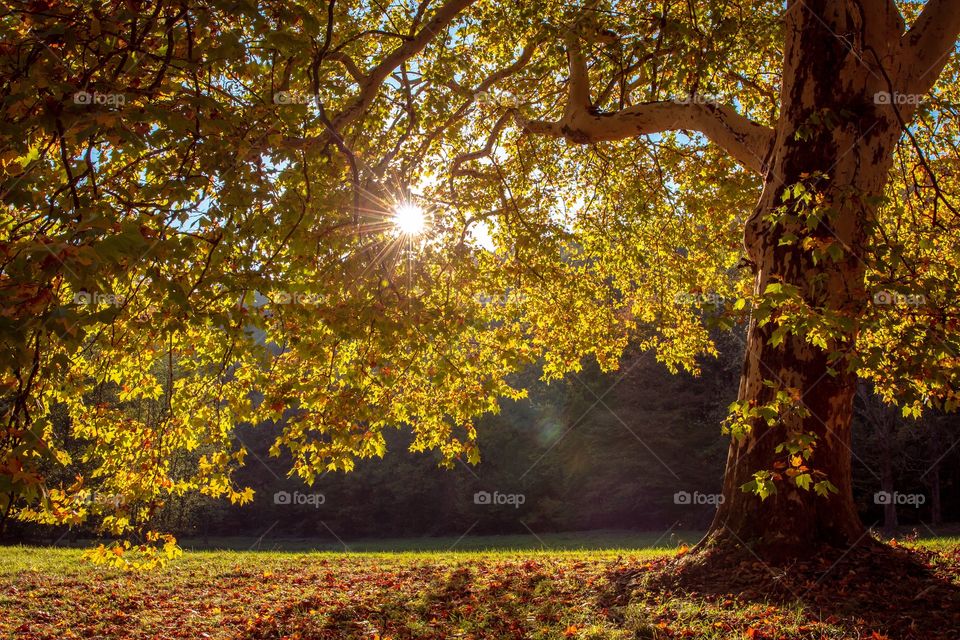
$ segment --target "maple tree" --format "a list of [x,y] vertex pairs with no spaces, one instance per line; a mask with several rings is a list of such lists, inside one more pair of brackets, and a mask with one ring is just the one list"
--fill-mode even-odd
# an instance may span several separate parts
[[[2,166],[0,506],[4,515],[54,525],[96,520],[113,535],[143,530],[166,497],[195,491],[244,503],[253,496],[230,478],[246,455],[232,428],[240,422],[279,424],[273,453],[290,452],[293,473],[310,482],[327,469],[350,470],[354,459],[384,454],[383,430],[407,424],[416,450],[437,449],[446,461],[478,459],[473,419],[522,394],[509,375],[539,363],[547,380],[575,371],[587,356],[612,369],[629,340],[651,350],[669,367],[697,370],[697,356],[715,353],[708,327],[750,321],[740,394],[725,425],[732,435],[724,492],[709,543],[748,542],[770,556],[804,553],[821,544],[849,545],[863,536],[850,488],[850,420],[858,378],[909,414],[957,407],[957,42],[960,14],[949,0],[902,4],[887,0],[818,0],[779,2],[496,2],[453,0],[398,4],[230,0],[85,3],[33,0],[9,3],[0,17],[0,162]],[[392,220],[400,207],[425,211],[426,220],[400,229]]]

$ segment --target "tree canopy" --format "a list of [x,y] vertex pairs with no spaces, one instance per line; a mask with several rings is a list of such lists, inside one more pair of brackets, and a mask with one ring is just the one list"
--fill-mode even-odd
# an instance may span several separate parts
[[[799,287],[780,281],[757,292],[743,245],[744,228],[760,194],[781,109],[786,13],[806,11],[802,2],[496,2],[461,0],[403,2],[202,0],[97,2],[33,0],[9,3],[0,16],[0,191],[3,200],[0,281],[0,508],[22,519],[45,523],[97,522],[116,536],[140,530],[168,496],[196,492],[246,503],[253,494],[230,479],[246,455],[233,430],[238,423],[278,425],[272,453],[290,453],[293,473],[309,483],[326,470],[349,470],[356,459],[384,455],[386,429],[409,427],[414,450],[438,449],[446,463],[479,460],[474,419],[525,393],[511,375],[537,364],[548,381],[577,370],[588,356],[610,371],[630,340],[671,367],[698,371],[697,358],[716,352],[708,330],[754,319],[830,352],[854,320],[842,310],[816,305]],[[949,16],[949,4],[873,2],[903,13],[906,50],[931,67],[930,92],[887,94],[887,104],[909,104],[912,112],[869,230],[864,285],[872,303],[857,317],[856,341],[841,361],[912,416],[929,407],[956,408],[960,223],[958,219],[958,58],[953,44],[922,38],[926,24]],[[772,223],[802,230],[778,241],[795,244],[816,263],[840,261],[848,247],[815,231],[832,213],[820,190],[824,175],[811,174],[788,186]],[[785,383],[770,406],[736,405],[726,426],[736,433],[748,420],[797,410],[797,391]],[[790,135],[801,141],[850,120],[852,114],[823,109]],[[393,222],[399,207],[425,212],[423,232],[406,232]],[[123,507],[90,500],[92,490],[124,496]]]

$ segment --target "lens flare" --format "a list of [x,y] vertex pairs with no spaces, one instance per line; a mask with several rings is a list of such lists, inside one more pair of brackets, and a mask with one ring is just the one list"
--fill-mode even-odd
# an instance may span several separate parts
[[417,205],[410,203],[404,203],[397,206],[394,210],[392,218],[392,223],[397,233],[401,235],[410,236],[417,236],[421,234],[426,230],[427,222],[425,213],[423,209]]

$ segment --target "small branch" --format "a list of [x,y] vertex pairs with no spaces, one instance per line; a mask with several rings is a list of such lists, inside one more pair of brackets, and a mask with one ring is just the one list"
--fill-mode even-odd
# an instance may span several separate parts
[[476,100],[477,96],[488,91],[497,83],[523,69],[528,63],[539,43],[536,39],[527,44],[516,61],[507,67],[501,69],[489,75],[473,89],[469,89],[459,86],[454,90],[467,94],[467,99],[451,116],[425,136],[416,153],[412,154],[411,158],[418,159],[425,157],[430,146],[440,135],[458,121],[462,120]]
[[340,62],[346,69],[349,74],[356,82],[360,83],[364,81],[365,77],[363,73],[349,55],[340,51],[332,51],[325,54],[325,59]]
[[75,214],[79,217],[80,213],[81,204],[76,187],[76,179],[72,171],[70,163],[70,156],[67,149],[64,128],[61,120],[57,117],[56,126],[60,149],[61,163],[67,177]]
[[331,119],[331,128],[338,131],[367,111],[375,99],[382,84],[396,68],[419,53],[464,10],[476,0],[447,0],[417,34],[395,49],[382,61],[366,74],[358,96],[351,105]]
[[450,171],[451,177],[463,175],[477,175],[477,172],[460,168],[461,165],[470,161],[489,156],[501,132],[506,125],[513,117],[513,112],[508,111],[499,118],[491,131],[483,148],[479,150],[458,155],[452,162]]
[[326,115],[322,105],[319,105],[319,118],[326,128],[329,135],[347,162],[350,173],[353,192],[353,212],[354,224],[359,224],[360,218],[360,182],[358,161],[353,151],[343,138],[339,132],[333,125]]

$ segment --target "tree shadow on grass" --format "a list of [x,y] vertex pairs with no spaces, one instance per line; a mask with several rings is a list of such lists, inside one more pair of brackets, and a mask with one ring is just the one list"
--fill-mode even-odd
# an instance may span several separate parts
[[[611,577],[610,605],[619,605],[624,612],[637,603],[646,611],[663,610],[665,603],[699,603],[715,626],[727,625],[752,639],[779,638],[864,638],[875,640],[960,640],[960,549],[937,551],[880,544],[870,540],[847,550],[827,550],[804,561],[779,566],[763,562],[744,547],[731,551],[708,550],[669,560],[647,571],[627,571]],[[724,611],[755,613],[767,609],[778,622],[766,625],[761,614],[736,625],[736,615],[724,617]],[[788,611],[794,618],[788,626],[783,621]],[[654,630],[647,635],[639,632],[637,637],[659,637]]]
[[[426,639],[435,640],[464,636],[455,630],[466,623],[483,630],[470,637],[520,640],[529,637],[525,627],[532,613],[514,597],[519,593],[530,594],[543,577],[538,571],[521,569],[503,576],[504,588],[494,595],[489,585],[478,585],[479,573],[487,573],[495,567],[455,566],[445,570],[432,565],[428,568],[418,567],[413,572],[420,578],[402,586],[393,584],[374,573],[370,576],[375,588],[363,587],[357,597],[331,598],[329,593],[306,596],[272,611],[269,616],[260,616],[241,633],[235,636],[236,640],[278,640],[284,638],[298,638],[302,640],[369,640],[373,638],[392,638],[396,640]],[[490,606],[498,598],[502,598],[496,607]]]

